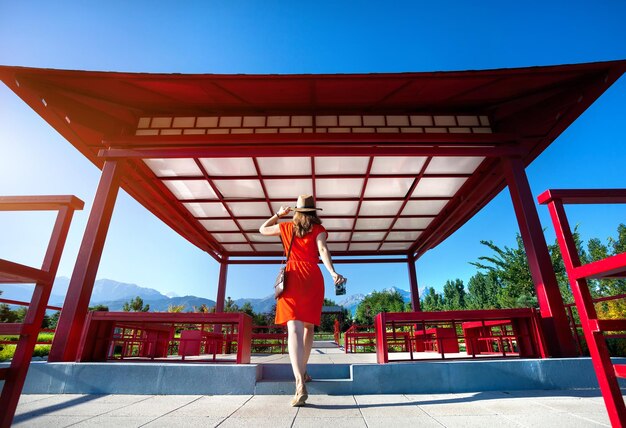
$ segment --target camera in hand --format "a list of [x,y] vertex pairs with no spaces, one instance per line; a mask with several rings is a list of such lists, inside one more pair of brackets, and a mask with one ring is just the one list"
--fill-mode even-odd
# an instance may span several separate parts
[[343,277],[339,282],[335,284],[335,294],[338,295],[345,295],[346,293],[346,288],[347,278]]

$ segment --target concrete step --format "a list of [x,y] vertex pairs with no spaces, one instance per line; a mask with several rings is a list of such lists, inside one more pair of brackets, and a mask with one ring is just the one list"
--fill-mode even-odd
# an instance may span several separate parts
[[[339,395],[352,394],[353,386],[353,381],[350,379],[321,379],[306,383],[309,394],[316,394]],[[295,384],[293,380],[287,381],[271,381],[261,380],[256,382],[254,395],[290,395],[295,393]]]
[[[308,369],[309,375],[315,380],[347,380],[351,379],[350,364],[309,364]],[[293,382],[294,378],[292,369],[290,364],[262,364],[261,369],[260,381],[284,381]]]

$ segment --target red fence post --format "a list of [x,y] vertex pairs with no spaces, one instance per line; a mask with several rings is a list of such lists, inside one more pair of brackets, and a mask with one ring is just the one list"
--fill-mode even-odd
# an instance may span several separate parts
[[549,354],[555,357],[577,356],[578,354],[569,326],[563,301],[552,265],[546,242],[525,171],[523,160],[516,158],[504,158],[502,163],[529,264],[529,268],[534,282],[541,313]]
[[106,161],[103,168],[101,177],[76,262],[53,341],[48,361],[53,362],[76,360],[78,348],[88,310],[88,306],[104,245],[119,188],[123,167],[123,161]]

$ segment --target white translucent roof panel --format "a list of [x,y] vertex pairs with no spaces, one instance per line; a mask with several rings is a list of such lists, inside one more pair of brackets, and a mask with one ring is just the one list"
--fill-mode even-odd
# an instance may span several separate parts
[[348,249],[348,245],[347,243],[343,243],[335,244],[331,242],[329,242],[328,245],[328,249],[331,251],[345,251]]
[[424,229],[432,222],[433,218],[406,218],[400,217],[394,225],[393,229]]
[[281,252],[284,251],[282,244],[261,244],[255,243],[254,246],[257,251],[277,251]]
[[234,252],[245,251],[252,251],[252,247],[248,244],[223,244],[223,247],[228,251]]
[[363,201],[361,205],[360,211],[360,215],[396,215],[401,207],[402,205],[402,201]]
[[274,157],[270,158],[258,158],[257,161],[258,162],[261,174],[265,176],[272,175],[311,175],[312,170],[311,167],[311,159],[307,157]]
[[328,247],[331,252],[334,251],[346,251],[348,246],[348,244],[346,243],[328,243]]
[[360,174],[365,175],[369,159],[368,157],[315,157],[315,171],[316,175],[341,174]]
[[358,201],[320,201],[315,205],[323,210],[318,213],[319,216],[348,215],[355,215],[357,210],[358,205]]
[[411,186],[415,178],[402,178],[396,177],[394,178],[370,178],[368,181],[364,196],[366,197],[405,197]]
[[316,195],[321,198],[342,197],[358,197],[360,196],[364,180],[362,179],[316,179]]
[[230,220],[200,220],[200,223],[209,231],[235,231],[239,230],[237,226],[234,221]]
[[323,224],[327,230],[332,230],[351,229],[354,221],[353,219],[342,219],[330,218],[328,219],[323,219]]
[[328,232],[328,240],[329,242],[336,241],[348,241],[350,238],[350,232]]
[[453,157],[438,156],[433,157],[426,170],[426,174],[445,174],[449,173],[454,174],[472,174],[485,158],[483,157]]
[[356,222],[355,230],[379,229],[388,229],[392,222],[394,218],[358,218]]
[[193,159],[146,159],[144,161],[149,168],[154,172],[156,176],[161,177],[190,176],[195,176],[202,177],[202,172]]
[[449,201],[447,200],[409,200],[402,211],[402,215],[435,215],[439,213],[445,206]]
[[247,236],[251,242],[271,243],[275,243],[280,242],[280,237],[278,236],[270,236],[262,235],[259,233],[248,233]]
[[209,184],[206,180],[163,180],[163,182],[174,195],[178,199],[218,199],[217,196]]
[[259,180],[215,180],[213,182],[221,194],[226,198],[264,198],[264,194]]
[[257,175],[257,171],[251,158],[204,158],[199,160],[209,175],[214,176],[220,176]]
[[182,204],[196,217],[229,217],[228,213],[223,204],[219,202],[203,203],[188,203]]
[[266,202],[228,202],[227,204],[234,216],[239,217],[253,216],[257,216],[270,217],[272,214]]
[[264,181],[265,186],[269,197],[273,199],[284,198],[294,201],[292,206],[294,206],[298,196],[304,194],[312,194],[312,179],[269,179]]
[[219,242],[223,243],[242,242],[246,242],[245,236],[243,234],[239,233],[213,233],[211,236]]
[[378,243],[351,243],[349,249],[352,251],[372,251],[377,249],[379,245]]
[[264,220],[246,219],[238,219],[237,221],[244,230],[249,231],[257,231],[264,222]]
[[387,232],[355,232],[352,236],[352,240],[355,241],[378,241],[383,239],[386,233]]
[[447,178],[422,178],[418,183],[411,197],[450,197],[454,195],[466,181],[466,178],[456,178],[451,177]]
[[399,232],[390,232],[387,237],[385,241],[414,241],[420,236],[422,232],[416,231],[403,231]]
[[416,175],[420,173],[426,159],[425,157],[375,157],[371,169],[371,174],[414,174]]
[[[272,209],[272,213],[276,213],[280,208],[281,206],[288,207],[286,206],[294,207],[296,202],[296,199],[295,199],[291,201],[283,201],[271,202]],[[284,217],[287,218],[289,217]]]
[[390,242],[384,242],[381,247],[381,250],[388,251],[392,251],[397,250],[404,251],[409,249],[412,244],[412,243]]

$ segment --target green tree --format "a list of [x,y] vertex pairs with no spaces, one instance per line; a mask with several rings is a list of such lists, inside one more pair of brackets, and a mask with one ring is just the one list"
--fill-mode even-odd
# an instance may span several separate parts
[[61,312],[59,311],[55,311],[50,317],[49,327],[48,328],[52,329],[56,329],[60,315]]
[[[182,313],[185,308],[185,306],[184,304],[178,305],[169,304],[167,310],[168,313]],[[193,312],[201,312],[201,307],[198,311],[194,310],[196,309],[195,307]]]
[[479,261],[470,263],[473,265],[495,276],[502,286],[500,290],[498,300],[500,307],[507,308],[524,307],[530,303],[536,307],[536,294],[533,280],[531,276],[525,251],[521,237],[518,232],[516,239],[516,248],[507,247],[501,248],[491,241],[481,241],[481,243],[491,249],[495,254],[491,256],[485,256],[479,257]]
[[422,300],[420,305],[423,311],[440,311],[444,309],[443,300],[441,295],[432,287],[427,287],[424,292]]
[[461,310],[466,308],[465,298],[466,294],[464,287],[463,280],[457,279],[453,281],[449,280],[444,284],[443,291],[443,303],[445,310]]
[[108,306],[100,304],[88,308],[89,311],[107,311],[108,313],[109,309]]
[[143,299],[138,296],[128,302],[125,302],[122,307],[122,310],[128,312],[148,312],[150,308],[149,304],[144,305]]
[[362,302],[358,306],[356,310],[356,318],[359,323],[369,325],[373,324],[376,315],[381,312],[403,312],[405,307],[404,301],[399,292],[396,291],[392,292],[384,291],[382,292],[374,292],[364,298]]
[[240,312],[242,312],[247,314],[253,317],[255,314],[252,306],[250,302],[245,302],[240,308]]
[[497,275],[492,272],[483,273],[479,272],[470,278],[468,285],[468,292],[466,296],[467,309],[496,309],[500,308],[499,297],[501,286],[498,281]]
[[238,312],[241,310],[238,306],[230,296],[229,295],[225,301],[224,310],[224,312]]

